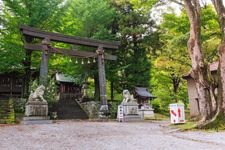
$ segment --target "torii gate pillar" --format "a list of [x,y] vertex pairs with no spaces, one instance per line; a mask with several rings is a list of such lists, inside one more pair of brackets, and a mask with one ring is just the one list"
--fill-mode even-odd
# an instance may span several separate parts
[[99,78],[100,94],[100,99],[101,103],[100,112],[105,113],[103,114],[107,114],[109,110],[108,107],[107,101],[106,88],[106,82],[105,71],[104,56],[104,52],[103,47],[104,46],[100,45],[97,50],[96,53],[98,54],[97,58],[98,56],[98,70]]
[[42,85],[46,86],[48,79],[48,54],[49,56],[48,51],[48,46],[50,41],[48,39],[44,39],[42,42],[42,58],[41,62],[40,73],[39,84]]

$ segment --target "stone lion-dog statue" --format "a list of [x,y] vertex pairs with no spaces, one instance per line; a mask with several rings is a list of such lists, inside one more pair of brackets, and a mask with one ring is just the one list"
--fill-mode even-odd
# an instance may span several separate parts
[[47,102],[43,97],[45,89],[45,86],[42,85],[38,86],[38,87],[33,93],[32,91],[28,99],[28,102],[38,102],[47,103]]
[[133,94],[132,96],[128,90],[123,90],[123,101],[121,101],[126,103],[131,102],[136,102],[136,99],[134,99]]

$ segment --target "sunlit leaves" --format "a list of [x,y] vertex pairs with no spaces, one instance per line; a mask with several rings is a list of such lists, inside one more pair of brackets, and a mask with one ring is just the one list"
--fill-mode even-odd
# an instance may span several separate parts
[[1,65],[0,72],[21,71],[23,71],[23,62],[25,57],[23,45],[23,39],[20,33],[19,28],[20,25],[23,24],[40,28],[48,29],[52,29],[53,26],[49,26],[49,22],[53,21],[55,16],[56,12],[60,10],[62,6],[60,6],[63,0],[12,0],[4,0],[3,3],[1,18],[2,22],[1,23],[1,28],[0,33],[1,37],[0,40],[1,44],[0,51],[4,52],[0,53],[1,57],[6,59],[1,59]]

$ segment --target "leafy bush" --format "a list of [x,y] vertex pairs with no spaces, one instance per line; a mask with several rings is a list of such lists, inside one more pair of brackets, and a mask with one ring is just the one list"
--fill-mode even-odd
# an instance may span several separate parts
[[[55,83],[55,79],[50,79],[48,83],[45,87],[45,90],[44,97],[48,102],[57,101],[57,87]],[[39,85],[37,80],[35,80],[32,82],[31,89],[32,92],[36,90],[36,89]]]
[[15,114],[13,105],[13,101],[11,98],[9,101],[9,110],[10,110],[8,115],[8,119],[6,121],[7,124],[11,124],[15,123]]
[[13,100],[14,102],[14,109],[15,113],[24,113],[25,111],[25,104],[27,99],[18,98]]
[[13,106],[13,100],[11,99],[8,100],[0,101],[1,102],[0,105],[0,123],[9,124],[14,124],[15,122],[15,114]]
[[154,110],[154,112],[160,112],[161,107],[161,103],[159,99],[155,99],[157,100],[153,100],[151,103]]

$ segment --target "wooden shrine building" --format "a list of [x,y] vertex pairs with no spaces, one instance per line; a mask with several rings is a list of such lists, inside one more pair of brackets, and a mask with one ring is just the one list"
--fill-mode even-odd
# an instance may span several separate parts
[[76,83],[74,79],[70,76],[66,76],[65,74],[59,73],[57,72],[55,76],[56,78],[56,82],[58,89],[58,91],[60,99],[64,99],[62,98],[67,97],[74,99],[78,99],[82,97],[81,86],[77,84]]
[[[100,110],[103,112],[107,112],[108,108],[106,92],[106,83],[105,70],[105,66],[104,59],[112,60],[116,60],[116,56],[111,55],[105,52],[109,50],[115,50],[119,48],[120,42],[115,42],[103,41],[73,36],[65,35],[58,33],[49,32],[40,30],[39,29],[23,25],[20,28],[22,34],[24,38],[24,47],[26,51],[26,67],[25,65],[26,71],[26,79],[27,83],[25,84],[26,88],[26,92],[30,90],[28,88],[31,60],[31,55],[32,51],[42,51],[42,57],[40,71],[40,76],[39,80],[41,84],[45,85],[47,83],[48,67],[48,61],[51,54],[60,54],[67,55],[71,57],[86,58],[97,58],[98,68],[99,82],[100,90],[99,88],[100,94],[101,106]],[[52,42],[58,42],[68,44],[94,48],[95,50],[94,52],[74,50],[72,49],[67,49],[53,46]]]
[[16,75],[19,73],[3,73],[5,74],[0,74],[0,97],[8,98],[9,97],[22,97],[23,93],[23,78],[24,77]]
[[134,95],[135,99],[137,99],[139,109],[138,114],[144,119],[153,119],[155,118],[154,113],[154,109],[152,108],[151,101],[152,99],[157,98],[151,94],[146,87],[135,87]]
[[150,93],[146,87],[135,87],[134,94],[134,98],[138,100],[137,101],[139,105],[139,109],[143,106],[149,106],[150,101],[156,97],[154,96]]

